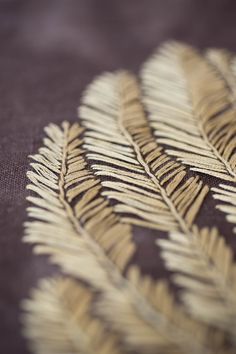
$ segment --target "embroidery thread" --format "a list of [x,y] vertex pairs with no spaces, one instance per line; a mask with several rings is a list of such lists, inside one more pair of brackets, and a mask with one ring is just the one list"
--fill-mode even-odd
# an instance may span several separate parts
[[[23,301],[25,335],[31,340],[33,350],[39,354],[98,353],[102,354],[141,353],[149,354],[162,353],[229,354],[228,347],[235,346],[236,294],[236,270],[233,253],[216,228],[197,226],[197,217],[208,195],[209,188],[200,176],[208,175],[217,180],[218,186],[210,189],[214,199],[221,202],[216,207],[226,214],[228,222],[235,223],[236,208],[235,159],[234,89],[229,56],[219,51],[208,51],[205,58],[189,47],[178,43],[168,43],[144,65],[141,76],[141,89],[136,77],[125,71],[101,75],[90,84],[82,97],[79,113],[80,123],[71,124],[64,122],[59,126],[52,124],[45,128],[46,134],[44,145],[32,158],[31,170],[26,174],[31,182],[27,187],[32,193],[27,198],[31,205],[27,209],[30,220],[25,223],[24,241],[35,244],[34,249],[36,253],[49,255],[50,261],[60,267],[63,277],[43,280],[32,293],[31,299]],[[169,280],[178,287],[175,296],[165,281],[145,275],[133,259],[136,253],[135,226],[152,230],[166,267],[171,273]],[[166,238],[158,236],[158,230],[166,234]]]
[[177,43],[167,43],[145,63],[141,74],[143,86],[143,100],[150,117],[150,123],[154,130],[158,142],[167,146],[166,152],[183,163],[190,166],[192,170],[220,178],[229,181],[236,181],[235,126],[235,111],[231,101],[230,91],[225,81],[218,74],[214,66],[210,65],[205,58],[196,52],[193,48]]
[[[27,197],[34,206],[28,207],[28,215],[35,220],[25,223],[26,233],[24,238],[26,242],[36,243],[35,250],[37,254],[49,254],[52,262],[61,266],[65,273],[84,281],[100,294],[96,301],[95,313],[109,324],[120,336],[120,341],[124,343],[127,348],[153,353],[160,347],[172,348],[179,347],[188,352],[191,347],[192,352],[201,353],[206,351],[202,343],[195,336],[195,331],[206,332],[205,328],[200,324],[192,322],[195,330],[191,330],[191,320],[174,305],[170,295],[166,289],[165,296],[154,298],[162,285],[146,277],[142,277],[140,273],[132,267],[128,267],[127,276],[121,273],[134,250],[130,225],[120,222],[112,209],[99,193],[99,183],[86,168],[86,163],[83,158],[82,139],[78,139],[84,130],[76,123],[71,126],[65,121],[60,128],[52,124],[45,129],[48,136],[44,141],[45,147],[39,149],[39,153],[32,157],[35,162],[30,164],[34,170],[27,173],[31,183],[27,188],[35,192],[39,197]],[[175,325],[174,317],[180,318]],[[167,339],[165,334],[167,330],[169,334]]]

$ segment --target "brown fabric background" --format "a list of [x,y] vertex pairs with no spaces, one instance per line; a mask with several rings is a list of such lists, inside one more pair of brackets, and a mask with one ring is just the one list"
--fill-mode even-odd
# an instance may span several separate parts
[[[34,1],[0,0],[0,225],[0,354],[28,354],[25,343],[20,333],[19,310],[19,301],[28,295],[30,288],[37,283],[38,278],[46,275],[55,270],[48,264],[45,257],[32,256],[31,247],[22,243],[22,225],[26,218],[25,186],[26,182],[25,173],[28,167],[27,156],[39,147],[43,133],[43,127],[50,122],[60,122],[65,119],[72,121],[76,120],[76,108],[82,91],[92,78],[103,71],[124,68],[137,72],[140,65],[155,48],[166,39],[180,39],[201,48],[212,46],[224,47],[236,51],[236,2],[227,0],[218,1],[198,0],[112,0],[46,0]],[[144,245],[139,250],[137,257],[140,261],[150,256],[151,248]],[[210,205],[202,211],[202,216],[214,220],[215,214],[211,211]],[[142,230],[137,230],[136,240],[142,245]],[[153,266],[151,261],[145,265],[149,269]],[[225,225],[220,222],[222,231]]]

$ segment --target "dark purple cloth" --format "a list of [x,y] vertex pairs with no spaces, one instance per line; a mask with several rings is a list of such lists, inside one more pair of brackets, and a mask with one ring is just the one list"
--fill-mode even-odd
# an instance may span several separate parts
[[[59,123],[65,119],[71,121],[77,120],[76,111],[82,91],[94,76],[106,71],[123,68],[137,72],[141,64],[160,43],[168,39],[178,39],[202,48],[207,47],[223,47],[236,51],[236,2],[227,0],[218,1],[198,0],[147,0],[143,1],[131,0],[112,1],[108,0],[42,0],[38,1],[14,0],[0,0],[0,185],[0,329],[0,354],[28,354],[25,342],[20,333],[19,301],[28,296],[30,288],[36,285],[38,279],[54,271],[53,267],[47,262],[45,257],[37,257],[32,254],[31,247],[22,243],[23,223],[26,219],[26,194],[25,190],[26,180],[25,174],[29,164],[27,156],[36,151],[41,144],[44,126],[51,122]],[[140,260],[150,258],[151,246],[145,245],[139,249],[137,256]],[[201,212],[211,221],[215,217],[209,206]],[[137,231],[136,240],[141,242],[143,237],[141,232]],[[146,267],[151,267],[151,259]]]

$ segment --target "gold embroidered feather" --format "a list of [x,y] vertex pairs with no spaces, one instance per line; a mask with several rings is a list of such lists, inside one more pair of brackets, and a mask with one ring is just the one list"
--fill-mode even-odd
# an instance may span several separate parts
[[235,149],[236,113],[232,101],[231,92],[226,81],[219,74],[216,67],[199,54],[191,47],[173,42],[165,45],[149,60],[145,63],[141,74],[143,85],[143,100],[150,117],[150,123],[154,131],[158,142],[166,146],[166,152],[185,164],[191,166],[192,170],[230,181],[236,181],[236,158]]

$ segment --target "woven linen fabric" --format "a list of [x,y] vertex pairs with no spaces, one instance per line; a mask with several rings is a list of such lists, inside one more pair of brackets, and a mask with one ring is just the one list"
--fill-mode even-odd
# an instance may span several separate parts
[[[51,264],[45,255],[36,256],[32,251],[32,246],[22,242],[24,232],[23,223],[28,220],[26,209],[28,205],[26,198],[30,193],[25,189],[28,182],[26,172],[30,169],[28,156],[35,154],[42,145],[45,136],[44,127],[52,123],[61,127],[62,122],[78,123],[77,108],[80,104],[83,91],[94,78],[104,72],[112,72],[122,69],[138,74],[143,62],[165,41],[170,39],[179,40],[202,50],[206,48],[225,48],[236,53],[235,37],[236,33],[235,18],[236,4],[232,1],[189,1],[185,0],[169,1],[88,1],[30,1],[2,0],[0,4],[0,36],[1,40],[0,61],[1,74],[0,85],[1,90],[0,101],[0,161],[1,165],[0,238],[0,307],[1,311],[0,332],[0,352],[7,354],[21,354],[32,353],[23,333],[21,302],[30,296],[31,289],[37,287],[39,279],[54,277],[61,272],[57,265]],[[169,282],[172,293],[177,295],[180,287],[170,280],[172,272],[166,268],[155,242],[156,234],[163,238],[165,232],[135,225],[133,233],[133,237],[137,246],[132,262],[140,267],[144,275],[152,275],[153,279],[165,279]],[[207,199],[200,209],[198,216],[198,226],[216,226],[234,253],[236,245],[232,223],[226,221],[226,213],[215,209],[214,199]],[[219,188],[215,178],[207,174],[199,173],[202,181],[211,188]],[[188,176],[194,175],[186,165]]]

